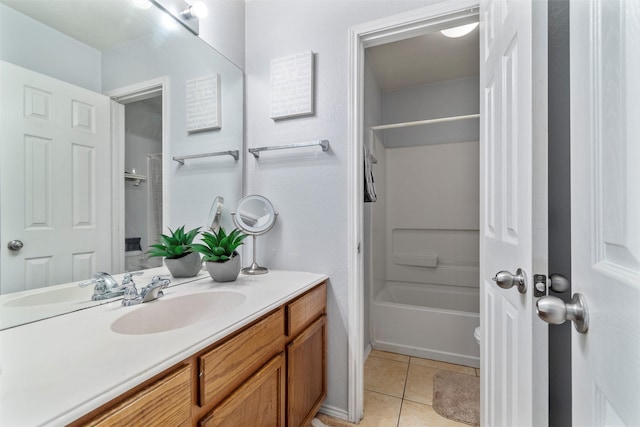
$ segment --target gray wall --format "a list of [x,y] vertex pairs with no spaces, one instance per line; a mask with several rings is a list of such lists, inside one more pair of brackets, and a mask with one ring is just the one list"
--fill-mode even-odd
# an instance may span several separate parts
[[[363,291],[364,295],[363,320],[364,328],[363,341],[365,356],[371,344],[371,329],[370,324],[371,304],[376,292],[372,291],[376,287],[373,282],[375,277],[380,275],[384,278],[384,205],[382,204],[384,191],[381,174],[383,165],[382,159],[378,159],[378,164],[374,166],[375,184],[378,202],[364,203],[363,212],[364,227],[363,240],[363,260],[364,264],[363,273],[364,287]],[[363,73],[364,83],[364,110],[363,117],[364,125],[363,132],[367,146],[376,157],[381,152],[376,149],[377,138],[374,134],[375,141],[370,140],[369,127],[383,123],[382,114],[382,93],[378,85],[370,62],[366,59]],[[373,236],[373,230],[379,228],[379,233]]]
[[[226,206],[235,206],[242,193],[243,133],[243,72],[201,40],[185,30],[165,38],[153,36],[142,38],[102,52],[103,90],[108,92],[137,83],[164,77],[168,77],[168,89],[165,97],[168,104],[169,123],[167,123],[168,150],[163,153],[163,169],[168,193],[163,202],[169,206],[168,217],[163,220],[172,229],[184,225],[189,229],[204,225],[207,220],[211,204],[216,196],[224,196]],[[186,132],[186,80],[219,73],[221,85],[221,129]],[[172,160],[173,156],[195,154],[240,149],[240,159],[236,161],[228,155],[188,161],[183,166]]]
[[99,51],[47,26],[0,3],[0,59],[5,61],[96,92],[101,93],[101,55]]
[[[548,145],[549,160],[548,169],[549,176],[548,201],[549,211],[548,224],[549,230],[548,245],[549,273],[559,273],[571,279],[571,262],[570,153],[570,109],[569,26],[569,0],[550,0],[548,4],[549,8],[548,67],[549,136]],[[572,425],[571,404],[571,321],[560,325],[550,325],[549,333],[549,427],[563,427]],[[571,290],[561,294],[550,293],[568,302],[571,297]]]
[[[332,147],[327,154],[318,149],[278,151],[263,154],[258,161],[249,156],[246,163],[247,193],[259,193],[269,197],[280,214],[275,228],[259,239],[259,262],[271,268],[327,273],[330,278],[328,293],[328,394],[324,407],[346,418],[348,381],[348,282],[347,253],[356,249],[346,247],[348,194],[347,190],[348,116],[348,29],[352,26],[435,3],[435,1],[356,1],[292,0],[284,1],[267,0],[246,2],[246,70],[247,92],[246,139],[248,147],[275,145],[328,138]],[[270,60],[310,50],[315,52],[315,114],[293,119],[275,121],[270,118]]]
[[200,32],[199,37],[204,40],[241,69],[245,68],[245,0],[203,0],[210,10],[208,16],[200,19]]
[[[449,80],[394,90],[385,91],[383,114],[384,123],[393,123],[413,121],[452,116],[478,114],[480,106],[480,99],[479,76]],[[477,141],[479,137],[479,119],[470,119],[456,122],[432,124],[425,126],[417,126],[384,131],[384,145],[389,148],[396,147],[422,146],[428,144],[438,144],[456,142]]]

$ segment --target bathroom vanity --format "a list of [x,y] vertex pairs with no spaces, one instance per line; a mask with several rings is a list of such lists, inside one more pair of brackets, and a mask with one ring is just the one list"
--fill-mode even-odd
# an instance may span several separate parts
[[195,426],[304,426],[315,415],[326,395],[326,276],[307,273],[273,271],[263,276],[240,276],[236,282],[220,284],[206,278],[166,289],[163,299],[133,307],[121,307],[120,301],[0,332],[1,425],[131,425],[160,426],[174,425]]

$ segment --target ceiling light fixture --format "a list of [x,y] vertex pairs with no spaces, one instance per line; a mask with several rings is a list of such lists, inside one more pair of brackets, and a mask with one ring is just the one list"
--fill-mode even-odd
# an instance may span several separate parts
[[476,28],[480,24],[477,22],[469,24],[441,30],[441,33],[445,36],[451,38],[457,38],[462,37],[468,34]]

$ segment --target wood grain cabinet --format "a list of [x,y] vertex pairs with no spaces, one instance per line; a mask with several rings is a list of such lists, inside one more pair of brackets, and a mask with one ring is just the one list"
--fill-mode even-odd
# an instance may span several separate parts
[[326,351],[327,333],[326,310],[326,281],[240,330],[223,339],[74,422],[71,426],[184,426],[219,427],[305,427],[317,412],[326,396]]
[[199,427],[237,427],[242,426],[265,427],[284,427],[285,423],[285,354],[280,353],[254,374],[204,418],[199,423]]
[[86,421],[81,421],[72,425],[105,426],[155,426],[160,427],[190,425],[192,400],[191,393],[192,385],[191,364],[179,368],[141,389],[137,389],[123,398],[119,399],[117,404]]
[[326,318],[326,284],[323,283],[290,303],[286,305],[287,326],[286,331],[289,340],[286,348],[287,360],[287,427],[293,427],[304,426],[309,423],[320,407],[326,396],[326,341],[327,337]]

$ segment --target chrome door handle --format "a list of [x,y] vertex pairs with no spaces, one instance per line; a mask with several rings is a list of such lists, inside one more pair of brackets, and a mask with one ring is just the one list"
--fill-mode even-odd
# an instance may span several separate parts
[[570,303],[566,303],[559,298],[552,296],[546,296],[537,300],[536,305],[537,314],[544,321],[551,324],[561,324],[568,320],[572,320],[577,331],[581,333],[587,333],[589,318],[587,305],[585,297],[579,293],[575,293]]
[[13,240],[9,242],[8,242],[7,246],[9,250],[14,251],[18,251],[23,248],[24,245],[22,241],[18,240]]
[[501,271],[497,273],[493,279],[499,287],[505,289],[509,289],[515,285],[521,294],[525,294],[527,289],[527,280],[526,273],[522,269],[518,268],[515,275],[507,271]]

